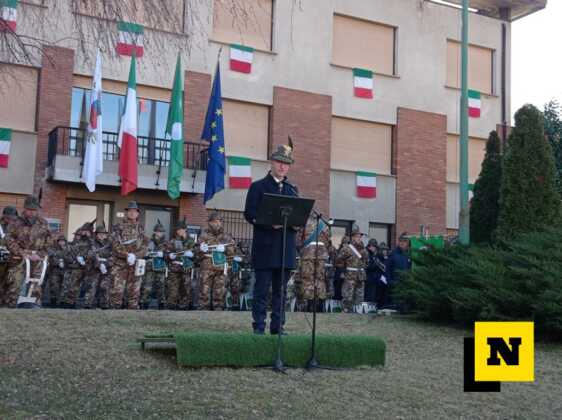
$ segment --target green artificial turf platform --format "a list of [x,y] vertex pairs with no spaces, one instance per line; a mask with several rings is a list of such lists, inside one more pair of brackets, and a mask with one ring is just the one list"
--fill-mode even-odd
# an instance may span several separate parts
[[[177,332],[179,333],[149,334],[139,341],[143,344],[143,349],[146,343],[167,343],[175,341],[177,359],[178,365],[190,367],[250,367],[271,366],[276,359],[278,336],[265,335],[261,336],[248,333],[190,332]],[[316,358],[320,365],[328,367],[341,368],[349,368],[365,366],[377,366],[384,365],[386,347],[384,341],[380,337],[364,336],[318,335],[316,339]],[[282,358],[286,366],[304,368],[310,357],[311,345],[311,335],[289,335],[282,338]]]

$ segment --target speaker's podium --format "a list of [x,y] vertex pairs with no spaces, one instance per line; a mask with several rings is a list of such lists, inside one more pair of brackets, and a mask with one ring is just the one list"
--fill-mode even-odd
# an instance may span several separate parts
[[[266,193],[259,207],[255,223],[258,225],[273,226],[282,226],[283,240],[281,265],[282,269],[281,294],[281,304],[279,310],[279,316],[281,325],[285,309],[285,280],[286,240],[288,227],[302,227],[306,225],[309,216],[314,204],[314,200],[310,199]],[[281,327],[278,336],[278,341],[277,356],[273,368],[278,371],[283,371],[284,367],[281,355],[282,328]]]

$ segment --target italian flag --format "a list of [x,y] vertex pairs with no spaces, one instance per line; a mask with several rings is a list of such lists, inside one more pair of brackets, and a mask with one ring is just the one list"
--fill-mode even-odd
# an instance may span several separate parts
[[12,134],[12,130],[7,128],[0,128],[0,168],[7,168],[8,164],[10,149]]
[[125,100],[125,105],[121,119],[118,140],[118,145],[120,149],[119,168],[119,175],[121,179],[121,194],[126,195],[137,188],[137,111],[136,84],[136,74],[135,67],[136,59],[133,54],[131,61],[127,92]]
[[170,198],[174,200],[180,197],[180,187],[184,165],[183,116],[184,118],[183,107],[183,87],[181,71],[181,61],[179,53],[178,55],[171,98],[171,102],[168,113],[165,133],[167,139],[170,139],[170,161],[168,170],[167,191]]
[[480,118],[481,112],[481,96],[480,92],[473,90],[468,90],[468,109],[469,117]]
[[357,172],[356,174],[357,192],[357,196],[361,198],[376,198],[376,173],[364,172]]
[[136,55],[136,57],[142,57],[144,52],[143,45],[143,40],[144,26],[135,23],[119,22],[118,27],[119,34],[116,50],[119,55],[130,56]]
[[17,10],[18,0],[0,0],[0,31],[6,32],[7,31],[16,31],[16,26]]
[[357,97],[371,99],[373,98],[373,72],[365,69],[353,68],[354,84],[354,95]]
[[254,48],[244,46],[237,44],[230,44],[230,70],[245,73],[251,73],[251,69],[252,65]]
[[229,188],[234,189],[248,189],[250,186],[252,181],[251,168],[251,159],[249,158],[232,156],[228,158],[229,172]]

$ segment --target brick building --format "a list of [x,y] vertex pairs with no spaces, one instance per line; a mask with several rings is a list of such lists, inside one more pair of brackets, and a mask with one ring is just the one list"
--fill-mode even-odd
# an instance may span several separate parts
[[[12,203],[21,208],[25,194],[42,192],[43,215],[70,237],[78,225],[95,218],[110,225],[118,220],[127,201],[135,198],[144,209],[143,220],[149,230],[158,218],[168,225],[185,216],[194,229],[205,223],[206,211],[202,198],[205,176],[205,145],[199,141],[217,57],[220,47],[227,155],[247,157],[252,160],[252,177],[257,180],[267,172],[269,151],[292,135],[296,161],[290,176],[303,195],[317,199],[317,209],[336,220],[335,235],[342,236],[354,220],[371,236],[387,242],[403,231],[416,232],[423,223],[434,233],[454,233],[458,227],[458,157],[460,76],[460,10],[453,6],[461,1],[439,2],[424,0],[305,0],[295,6],[291,0],[244,0],[250,12],[242,26],[230,0],[174,0],[165,4],[177,10],[180,23],[152,28],[139,8],[125,19],[145,25],[145,48],[137,69],[138,98],[142,103],[139,119],[139,189],[125,198],[119,195],[117,135],[119,115],[123,105],[130,59],[105,51],[103,61],[104,173],[99,177],[96,192],[89,193],[80,179],[83,130],[96,48],[78,49],[74,25],[77,18],[94,25],[101,13],[93,8],[86,10],[71,9],[71,1],[31,0],[19,2],[17,32],[32,35],[38,30],[33,18],[45,23],[57,18],[56,31],[44,30],[43,36],[51,41],[32,65],[17,64],[8,54],[0,57],[0,126],[14,130],[8,168],[0,168],[0,208]],[[481,118],[470,119],[469,162],[471,183],[478,177],[488,133],[510,115],[510,22],[545,7],[546,0],[520,1],[471,0],[469,88],[481,92]],[[166,142],[163,135],[178,44],[192,45],[183,49],[184,77],[185,148],[186,164],[180,200],[171,201],[166,194]],[[226,189],[207,204],[207,208],[221,210],[240,237],[248,235],[241,217],[246,190]],[[229,71],[229,46],[232,42],[254,48],[252,71],[248,74]],[[374,99],[356,98],[353,93],[353,68],[361,68],[373,71]],[[377,198],[357,198],[356,175],[360,170],[377,174]],[[174,40],[168,48],[155,48],[155,38]],[[108,30],[117,31],[116,19],[108,24]]]

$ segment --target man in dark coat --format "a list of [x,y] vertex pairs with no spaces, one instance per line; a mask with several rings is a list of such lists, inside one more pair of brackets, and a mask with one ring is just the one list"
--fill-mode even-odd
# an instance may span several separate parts
[[284,289],[286,294],[286,286],[290,273],[296,266],[296,229],[289,228],[287,232],[285,252],[285,271],[282,267],[283,229],[280,225],[270,226],[255,224],[258,210],[265,194],[269,193],[290,196],[298,196],[298,189],[287,181],[287,174],[294,161],[292,157],[293,148],[291,140],[288,145],[282,145],[270,156],[271,170],[264,178],[252,183],[247,194],[244,214],[247,221],[253,225],[252,262],[255,272],[256,281],[254,291],[252,310],[253,322],[253,329],[255,334],[264,334],[266,323],[266,312],[268,291],[272,286],[272,311],[270,325],[270,334],[283,334],[284,319],[280,319],[280,307],[286,296],[281,297],[282,274],[284,271]]
[[408,253],[409,245],[409,240],[406,233],[402,233],[399,238],[398,246],[392,251],[388,259],[386,267],[386,276],[389,288],[389,299],[393,305],[401,310],[405,310],[393,300],[392,292],[394,287],[400,280],[400,271],[407,271],[411,269],[411,260]]

